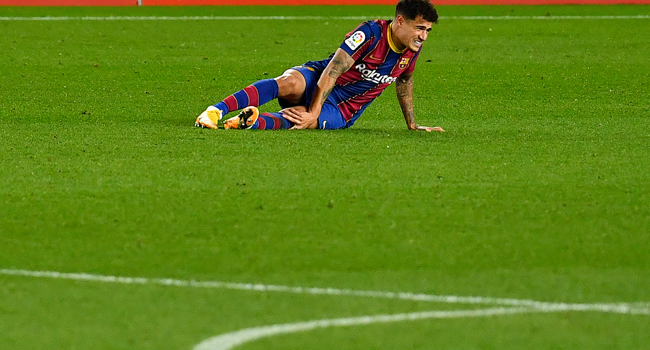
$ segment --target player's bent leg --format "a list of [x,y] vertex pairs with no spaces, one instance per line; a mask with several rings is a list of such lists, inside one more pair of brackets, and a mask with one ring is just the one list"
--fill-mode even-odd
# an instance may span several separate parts
[[305,101],[305,93],[307,84],[304,76],[296,69],[292,68],[287,70],[280,76],[274,79],[278,85],[278,98],[283,100],[283,105],[297,106]]
[[223,125],[224,129],[250,129],[269,130],[288,129],[294,125],[282,116],[282,112],[274,113],[259,113],[259,110],[255,106],[250,106],[245,108],[236,116],[225,121]]
[[278,84],[274,79],[265,79],[256,82],[241,90],[236,92],[214,106],[209,106],[197,119],[195,125],[197,126],[216,129],[221,119],[230,112],[241,109],[247,106],[253,106],[257,107],[277,98],[279,93]]
[[[313,90],[316,85],[322,71],[317,68],[309,66],[301,66],[286,70],[282,75],[274,79],[269,79],[261,80],[229,96],[225,99],[213,106],[212,105],[197,118],[196,126],[211,128],[215,128],[219,127],[223,117],[230,112],[244,108],[244,106],[260,106],[272,100],[277,98],[280,104],[283,108],[308,104]],[[282,118],[280,113],[277,117]],[[218,112],[212,112],[216,109]]]
[[[258,109],[253,106],[245,107],[237,116],[231,118],[224,122],[224,129],[251,129],[268,130],[289,129],[293,127],[293,123],[285,118],[282,112],[270,113],[260,113]],[[327,129],[331,130],[345,128],[349,126],[347,121],[343,117],[338,107],[328,102],[324,104],[323,108],[319,117],[313,124],[308,127],[310,129]],[[304,106],[291,107],[299,111],[305,111],[308,109]]]

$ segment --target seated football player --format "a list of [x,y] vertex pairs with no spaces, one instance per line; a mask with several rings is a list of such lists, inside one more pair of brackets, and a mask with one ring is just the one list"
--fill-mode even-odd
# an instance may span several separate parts
[[[438,17],[437,10],[428,0],[400,0],[396,6],[394,20],[377,20],[364,22],[348,34],[342,44],[329,58],[321,61],[310,61],[300,66],[291,68],[275,79],[260,80],[230,96],[213,106],[209,106],[196,120],[196,127],[235,129],[338,129],[351,127],[364,111],[391,83],[395,82],[397,98],[409,130],[444,131],[441,127],[427,127],[418,125],[415,120],[413,101],[413,74],[422,46]],[[283,109],[276,113],[259,113],[257,107],[277,98]],[[226,119],[226,114],[241,110],[236,116]]]

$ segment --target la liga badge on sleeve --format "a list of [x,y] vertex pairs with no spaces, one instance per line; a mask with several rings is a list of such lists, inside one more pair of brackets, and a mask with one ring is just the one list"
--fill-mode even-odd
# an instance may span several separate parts
[[364,42],[366,37],[364,32],[362,31],[356,31],[356,32],[349,36],[345,41],[345,42],[348,46],[350,49],[355,50]]

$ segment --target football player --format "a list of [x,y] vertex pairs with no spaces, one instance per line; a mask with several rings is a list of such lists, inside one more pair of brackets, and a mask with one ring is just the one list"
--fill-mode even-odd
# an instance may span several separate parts
[[[392,83],[396,83],[396,94],[408,128],[412,130],[437,131],[444,132],[443,128],[421,126],[416,123],[413,104],[413,72],[423,44],[427,39],[433,25],[438,19],[437,9],[427,0],[400,0],[396,6],[394,20],[376,20],[364,22],[348,34],[338,49],[327,59],[320,61],[311,61],[297,67],[290,68],[277,78],[261,80],[235,93],[213,106],[209,106],[196,120],[195,126],[214,129],[221,127],[228,129],[337,129],[351,127],[368,106],[373,101]],[[257,107],[277,98],[283,110],[276,113],[259,113]],[[225,120],[226,114],[242,109],[237,116]]]

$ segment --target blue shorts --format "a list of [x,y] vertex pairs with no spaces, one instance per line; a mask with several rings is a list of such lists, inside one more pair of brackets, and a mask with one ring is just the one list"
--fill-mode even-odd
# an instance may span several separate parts
[[[349,127],[348,123],[343,117],[337,105],[328,98],[323,105],[318,120],[318,129],[339,129]],[[292,67],[304,76],[306,82],[305,95],[305,100],[304,104],[307,108],[312,101],[314,92],[324,67],[313,67],[308,64],[313,62],[309,62],[302,66]],[[280,104],[282,108],[290,107],[292,106],[284,106],[280,100]]]

